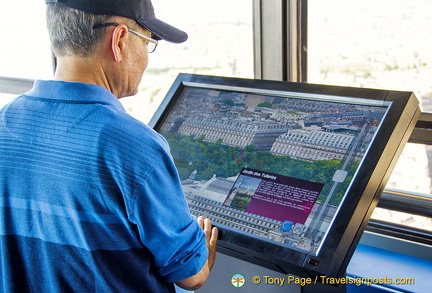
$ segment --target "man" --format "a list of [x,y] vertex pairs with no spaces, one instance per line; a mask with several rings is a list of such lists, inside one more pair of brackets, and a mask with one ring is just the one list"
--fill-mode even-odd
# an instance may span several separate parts
[[185,41],[187,37],[185,33],[155,18],[151,0],[46,0],[48,28],[57,63],[54,81],[36,81],[32,90],[14,100],[0,111],[0,248],[2,260],[0,264],[0,291],[8,292],[174,292],[174,283],[188,290],[199,288],[206,280],[214,262],[217,233],[217,228],[212,229],[210,220],[199,217],[196,222],[189,213],[178,176],[165,140],[151,129],[126,114],[118,98],[136,94],[142,75],[148,64],[148,54],[161,39],[177,43]]

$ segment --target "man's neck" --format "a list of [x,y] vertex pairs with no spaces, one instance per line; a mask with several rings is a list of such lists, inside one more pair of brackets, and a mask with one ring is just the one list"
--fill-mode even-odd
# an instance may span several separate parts
[[110,86],[102,65],[98,61],[93,58],[81,58],[73,56],[62,56],[57,58],[57,66],[55,74],[55,80],[67,81],[76,82],[81,82],[91,84],[99,85],[113,92]]

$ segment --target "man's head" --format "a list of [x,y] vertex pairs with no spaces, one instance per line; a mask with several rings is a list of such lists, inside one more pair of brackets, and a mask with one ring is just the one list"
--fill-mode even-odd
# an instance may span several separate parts
[[[81,81],[86,82],[86,80],[77,80],[77,75],[88,72],[96,66],[90,67],[90,58],[98,58],[97,65],[106,76],[105,87],[109,88],[112,92],[119,91],[118,96],[130,95],[136,93],[136,88],[148,63],[148,54],[151,50],[151,45],[162,39],[175,43],[182,43],[188,38],[186,33],[166,23],[155,18],[154,10],[150,0],[45,0],[47,4],[47,25],[53,50],[59,61],[59,68],[63,64],[68,64],[68,70],[62,71],[69,76],[60,75],[59,79]],[[81,68],[80,72],[72,76],[70,68]],[[89,64],[86,69],[79,65]],[[88,82],[99,84],[103,82],[90,81]],[[87,60],[80,63],[79,58]],[[122,88],[126,86],[127,81],[128,89]],[[94,76],[99,73],[95,72]]]
[[186,33],[156,18],[151,0],[45,0],[47,4],[52,3],[56,3],[92,14],[101,15],[120,16],[135,20],[142,26],[148,30],[159,40],[163,39],[175,43],[182,43],[188,38]]

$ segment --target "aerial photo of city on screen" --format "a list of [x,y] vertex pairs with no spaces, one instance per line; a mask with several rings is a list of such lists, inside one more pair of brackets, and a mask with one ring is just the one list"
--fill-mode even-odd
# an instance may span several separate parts
[[294,249],[317,253],[350,184],[388,107],[326,101],[315,97],[304,98],[251,93],[246,91],[232,91],[186,86],[158,130],[167,140],[180,175],[191,213],[197,216],[202,215],[211,218],[214,224],[283,244]]

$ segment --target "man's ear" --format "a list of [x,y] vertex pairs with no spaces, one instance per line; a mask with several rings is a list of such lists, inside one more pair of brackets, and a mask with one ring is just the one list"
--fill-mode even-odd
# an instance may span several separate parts
[[123,59],[125,52],[125,45],[126,47],[125,38],[126,36],[128,31],[126,26],[121,24],[115,27],[112,33],[111,46],[114,58],[116,62],[121,62]]

